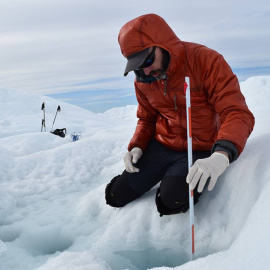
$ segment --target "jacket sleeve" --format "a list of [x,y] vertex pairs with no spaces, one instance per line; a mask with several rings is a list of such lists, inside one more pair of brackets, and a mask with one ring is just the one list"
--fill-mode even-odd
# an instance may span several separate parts
[[254,116],[248,108],[243,95],[241,92],[238,80],[227,63],[221,55],[215,52],[207,59],[209,64],[207,65],[205,81],[205,88],[208,93],[208,100],[209,102],[220,117],[220,127],[214,147],[219,144],[220,141],[227,141],[233,143],[238,150],[237,156],[233,160],[241,154],[245,146],[247,140],[253,129],[255,121]]
[[143,91],[139,88],[140,83],[135,82],[135,90],[138,103],[137,115],[138,119],[138,120],[135,132],[128,146],[128,148],[129,152],[132,148],[137,147],[141,148],[143,152],[145,150],[149,142],[154,135],[155,134],[157,117],[158,113],[156,109],[152,107]]

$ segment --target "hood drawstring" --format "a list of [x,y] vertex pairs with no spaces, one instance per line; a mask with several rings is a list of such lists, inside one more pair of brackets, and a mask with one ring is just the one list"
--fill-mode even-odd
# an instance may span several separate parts
[[165,96],[166,96],[167,86],[167,77],[166,74],[164,78],[163,78],[165,82],[164,95]]
[[167,86],[167,80],[165,78],[165,83],[164,96],[166,96]]

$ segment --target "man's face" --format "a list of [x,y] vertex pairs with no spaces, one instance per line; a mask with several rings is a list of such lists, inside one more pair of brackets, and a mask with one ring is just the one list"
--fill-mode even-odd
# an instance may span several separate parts
[[[150,75],[156,78],[160,78],[164,75],[165,75],[168,65],[168,59],[165,59],[165,57],[161,49],[162,48],[156,47],[155,54],[155,58],[153,63],[151,66],[144,68],[143,69],[143,70],[146,75]],[[154,47],[150,47],[149,52],[150,55]]]

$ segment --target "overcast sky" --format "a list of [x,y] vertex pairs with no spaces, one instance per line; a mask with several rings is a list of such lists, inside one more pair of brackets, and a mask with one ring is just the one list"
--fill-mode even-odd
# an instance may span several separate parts
[[128,21],[138,16],[148,13],[156,13],[165,19],[180,39],[203,44],[222,53],[232,68],[241,74],[260,75],[270,74],[270,0],[227,0],[222,2],[215,0],[194,1],[168,0],[138,0],[134,1],[126,0],[100,0],[96,1],[86,0],[0,0],[0,88],[10,88],[34,92],[68,100],[80,106],[96,111],[100,108],[106,108],[124,105],[134,101],[133,80],[133,74],[123,78],[123,73],[126,61],[121,54],[117,39],[120,28]]

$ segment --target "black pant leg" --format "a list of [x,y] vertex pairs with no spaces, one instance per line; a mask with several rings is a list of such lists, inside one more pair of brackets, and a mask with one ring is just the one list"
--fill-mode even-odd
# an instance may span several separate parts
[[123,206],[139,197],[148,191],[160,181],[172,163],[173,155],[173,151],[166,148],[161,144],[155,140],[152,140],[149,144],[147,148],[144,152],[142,156],[135,165],[141,170],[136,173],[129,173],[125,171],[120,176],[116,177],[107,185],[105,195],[106,200],[109,205],[119,207]]
[[[183,152],[176,152],[173,165],[168,169],[161,182],[160,188],[157,192],[156,199],[158,211],[162,214],[173,214],[182,212],[186,212],[189,208],[189,186],[186,182],[186,177],[188,173],[188,154]],[[199,152],[193,152],[193,159],[194,163],[197,159],[205,158],[211,155],[210,151],[203,151]],[[194,190],[194,203],[196,204],[201,193],[198,192],[196,187]]]

